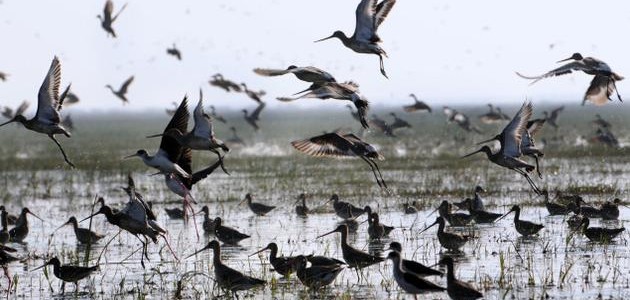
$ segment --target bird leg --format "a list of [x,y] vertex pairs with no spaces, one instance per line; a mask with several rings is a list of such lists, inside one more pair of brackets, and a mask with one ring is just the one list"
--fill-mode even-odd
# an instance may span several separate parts
[[380,67],[381,74],[385,77],[389,79],[385,71],[384,67],[383,58],[382,54],[378,54],[379,57]]
[[[360,156],[370,167],[380,188],[387,188],[387,187],[384,182],[381,182],[381,180],[377,174],[378,173],[373,165],[374,162],[362,156]],[[379,172],[378,174],[380,174],[380,170]],[[382,176],[381,177],[382,179]]]
[[541,191],[536,185],[528,174],[521,170],[516,168],[512,168],[512,170],[513,170],[525,177],[528,182],[536,194],[541,195],[542,193]]
[[3,265],[2,268],[6,277],[7,277],[8,283],[8,285],[7,294],[11,294],[12,281],[11,276],[9,272],[8,267],[5,265]]
[[225,174],[230,175],[232,175],[225,169],[223,161],[223,157],[221,155],[219,151],[212,149],[209,150],[213,152],[217,155],[220,162],[221,169],[223,170]]
[[168,240],[165,235],[159,235],[163,237],[166,243],[167,247],[175,259],[175,260],[179,261],[179,258],[178,258],[170,245],[169,241]]
[[619,101],[622,102],[624,101],[622,99],[618,92],[618,90],[616,86],[615,80],[611,78],[610,80],[612,80],[613,85],[615,92],[617,95]]
[[71,162],[69,160],[64,150],[61,145],[56,139],[54,136],[55,135],[49,134],[51,135],[48,135],[50,139],[52,139],[56,144],[60,150],[64,158],[65,162],[73,168],[75,168],[75,165]]

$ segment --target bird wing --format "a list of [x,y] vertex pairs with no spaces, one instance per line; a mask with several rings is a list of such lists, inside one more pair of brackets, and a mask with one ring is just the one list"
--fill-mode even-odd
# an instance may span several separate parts
[[144,205],[132,194],[129,201],[127,202],[125,207],[120,211],[124,214],[128,216],[134,220],[143,223],[147,223],[147,213]]
[[[23,101],[17,109],[15,113],[15,115],[21,115],[27,110],[30,105],[31,104],[27,101]],[[4,109],[8,109],[11,110],[8,107]]]
[[565,106],[560,106],[562,107],[559,107],[555,109],[551,112],[550,119],[555,120],[558,116],[561,111],[563,111],[564,107]]
[[[177,165],[179,165],[187,174],[192,174],[192,149],[187,147],[182,147],[182,150],[177,161]],[[177,178],[186,188],[190,190],[196,181],[195,181],[194,177],[190,178],[186,178],[177,173],[172,175],[177,176]]]
[[503,136],[502,147],[503,154],[507,156],[513,157],[517,157],[521,156],[521,150],[520,146],[522,137],[524,132],[527,128],[527,123],[531,116],[533,108],[531,102],[525,102],[507,126],[503,130],[502,134]]
[[208,115],[204,113],[203,105],[202,92],[200,89],[200,98],[193,115],[195,124],[193,130],[194,135],[203,138],[212,138],[214,135],[213,130],[212,121]]
[[606,104],[610,101],[609,98],[613,93],[615,88],[613,79],[607,76],[601,75],[596,75],[591,82],[585,94],[583,104],[587,100],[598,106],[601,106]]
[[121,87],[119,92],[123,94],[126,94],[128,90],[128,88],[133,81],[134,80],[134,76],[132,76],[126,80]]
[[530,83],[530,85],[535,83],[542,79],[557,76],[568,74],[574,71],[582,70],[582,71],[592,69],[587,66],[581,61],[573,61],[550,71],[542,75],[536,76],[527,76],[523,75],[518,72],[515,73],[520,77],[526,79],[535,80]]
[[528,122],[527,127],[529,129],[527,129],[529,133],[532,138],[544,127],[545,119],[536,119]]
[[[164,130],[164,134],[165,133],[172,128],[178,129],[182,134],[187,134],[187,129],[189,114],[187,104],[187,97],[184,97],[178,108],[168,124]],[[183,149],[179,144],[176,139],[165,135],[163,135],[161,141],[159,149],[165,152],[170,161],[174,162],[178,161]]]
[[61,67],[58,59],[55,55],[52,62],[49,70],[40,88],[38,95],[38,107],[36,117],[40,122],[47,124],[58,124],[60,120],[58,112],[56,109],[59,105],[59,92],[61,76]]
[[266,105],[266,103],[265,102],[261,102],[258,106],[249,116],[255,120],[259,120],[259,116],[262,110],[263,110]]
[[104,13],[103,11],[104,17],[103,15],[104,20],[109,20],[110,23],[112,19],[113,9],[113,3],[111,0],[107,0],[105,5],[104,8]]
[[294,141],[290,143],[295,149],[309,155],[319,157],[323,156],[336,157],[345,157],[354,156],[350,149],[354,143],[350,139],[359,139],[355,136],[349,136],[350,140],[345,138],[337,133],[328,133],[307,139]]
[[377,5],[376,9],[376,13],[374,17],[375,28],[378,29],[378,28],[388,15],[396,2],[396,0],[383,0]]
[[286,74],[292,71],[293,70],[271,69],[256,68],[252,71],[257,74],[263,76],[278,76]]
[[374,18],[376,12],[377,4],[377,0],[362,0],[357,7],[356,12],[356,19],[355,30],[353,36],[356,40],[363,41],[371,41],[375,35],[376,29]]
[[221,164],[221,160],[219,160],[212,165],[206,168],[196,172],[193,175],[192,173],[192,177],[191,181],[192,185],[196,184],[199,181],[206,178],[208,176],[214,172],[214,170],[218,168]]
[[[112,21],[113,23],[124,10],[127,6],[127,4],[126,2],[116,15],[112,17]],[[113,7],[111,7],[111,12],[113,12]]]

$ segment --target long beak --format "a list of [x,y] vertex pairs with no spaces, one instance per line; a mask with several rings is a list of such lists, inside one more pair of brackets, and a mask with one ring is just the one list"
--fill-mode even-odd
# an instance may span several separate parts
[[190,255],[184,258],[185,259],[187,259],[193,256],[194,256],[199,253],[207,249],[209,249],[208,245],[206,245],[206,246],[202,248]]
[[502,219],[508,215],[513,211],[511,210],[509,211],[494,221],[495,222],[497,222]]
[[478,150],[469,154],[465,155],[459,158],[466,158],[480,152],[482,152],[481,148],[480,150]]
[[67,222],[65,223],[54,230],[53,233],[54,233],[58,230],[69,224],[69,222]]
[[434,265],[426,266],[429,268],[433,268],[440,265],[439,261],[438,263],[432,264]]
[[557,63],[566,62],[564,61],[572,60],[572,57],[569,57],[569,58],[561,60],[556,62]]
[[122,159],[127,159],[132,158],[138,156],[137,154],[134,154],[127,156]]
[[15,122],[15,120],[13,119],[10,120],[4,123],[0,124],[0,127],[10,123]]
[[96,213],[95,213],[79,221],[80,222],[82,222],[95,216],[99,214],[98,212]]
[[437,224],[439,223],[437,221],[435,222],[431,225],[427,227],[418,233],[419,234],[420,234],[432,227]]
[[428,217],[432,215],[437,211],[439,210],[439,207],[437,208],[432,211],[431,212],[429,215],[426,216]]
[[249,255],[248,257],[250,257],[257,254],[262,252],[266,250],[268,250],[268,248],[266,247],[256,252]]
[[44,222],[44,220],[40,218],[40,217],[35,214],[31,212],[28,212],[28,213],[41,221]]
[[316,239],[319,238],[323,237],[330,234],[337,232],[338,231],[334,230],[329,232],[316,237]]
[[47,266],[48,264],[47,263],[41,266],[31,270],[31,272],[34,271],[41,269]]
[[493,138],[486,140],[476,143],[476,145],[479,145],[494,141],[496,140],[496,138]]
[[146,138],[151,138],[160,137],[164,135],[163,133],[159,134],[158,134],[146,136]]
[[331,36],[324,38],[314,41],[315,43],[318,42],[319,42],[330,39],[334,37],[334,35],[331,35]]

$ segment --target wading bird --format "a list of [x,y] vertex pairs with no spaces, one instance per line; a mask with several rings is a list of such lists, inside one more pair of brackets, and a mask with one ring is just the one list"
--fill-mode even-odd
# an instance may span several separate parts
[[209,106],[210,110],[210,115],[214,121],[215,120],[216,120],[223,123],[227,123],[226,119],[223,116],[216,113],[216,109],[214,105],[211,105]]
[[82,244],[93,244],[95,243],[104,237],[104,235],[99,234],[90,230],[86,228],[79,228],[77,220],[73,215],[68,221],[55,230],[55,231],[67,225],[72,225],[74,230],[75,235],[78,241]]
[[338,194],[333,194],[329,200],[324,204],[326,204],[332,201],[333,203],[333,208],[336,214],[341,218],[345,220],[349,219],[353,219],[357,217],[366,212],[364,208],[358,207],[348,202],[340,201]]
[[15,242],[21,243],[25,239],[29,232],[28,220],[27,219],[27,213],[42,221],[44,221],[39,217],[30,211],[28,208],[24,207],[21,212],[17,220],[14,228],[9,231],[10,241]]
[[330,157],[358,157],[365,161],[370,167],[376,179],[378,186],[387,190],[387,186],[383,178],[379,168],[374,159],[384,160],[384,157],[371,145],[363,141],[354,134],[327,133],[322,135],[313,137],[308,139],[294,141],[290,144],[297,150],[306,154],[317,157],[325,156]]
[[2,112],[2,116],[8,119],[11,119],[18,115],[23,115],[30,105],[29,101],[24,100],[13,113],[13,109],[9,107],[4,107],[3,111]]
[[439,261],[439,265],[445,265],[447,268],[447,293],[451,299],[455,299],[458,300],[462,299],[471,300],[482,298],[483,294],[476,290],[473,286],[468,283],[459,280],[455,278],[454,266],[454,262],[452,257],[446,256]]
[[613,229],[597,227],[589,227],[589,218],[586,217],[582,219],[581,225],[582,227],[582,232],[590,241],[598,243],[609,243],[617,236],[625,230],[623,227],[619,228],[613,228]]
[[278,252],[278,248],[277,243],[270,243],[264,248],[248,256],[252,257],[254,255],[265,251],[270,250],[269,262],[270,262],[276,272],[285,277],[290,275],[290,274],[295,272],[295,263],[296,257],[277,256]]
[[260,203],[252,202],[252,197],[250,193],[246,193],[245,198],[239,203],[246,202],[251,211],[258,216],[263,216],[270,212],[272,210],[276,208],[276,206],[265,205],[265,204]]
[[596,118],[591,122],[601,128],[605,128],[608,129],[612,127],[612,125],[607,121],[602,118],[600,114],[596,114],[595,116]]
[[489,110],[488,112],[484,114],[479,116],[479,118],[482,123],[489,124],[497,123],[506,120],[510,120],[509,117],[502,113],[500,108],[498,107],[495,108],[492,104],[488,104]]
[[506,216],[512,212],[515,212],[514,223],[516,229],[518,233],[525,237],[537,234],[545,226],[528,221],[520,220],[520,208],[518,205],[514,205],[508,212],[495,221],[498,221]]
[[548,124],[553,127],[557,130],[558,128],[557,120],[560,112],[562,112],[564,108],[564,106],[560,106],[560,107],[553,109],[550,114],[546,111],[543,112],[544,117],[543,118],[547,124]]
[[609,100],[613,100],[609,97],[616,91],[618,99],[622,102],[622,99],[618,92],[615,82],[625,79],[624,77],[612,71],[610,67],[604,62],[598,59],[591,57],[584,57],[579,53],[574,53],[570,58],[558,61],[558,63],[570,60],[573,60],[566,64],[539,76],[525,76],[517,72],[516,74],[523,78],[533,80],[531,85],[542,79],[571,73],[574,71],[582,71],[587,74],[594,76],[584,96],[582,104],[583,106],[587,100],[596,105],[605,105]]
[[99,15],[97,17],[101,22],[102,28],[107,32],[108,36],[117,37],[115,32],[112,26],[120,14],[126,8],[127,4],[126,2],[116,15],[112,16],[113,12],[113,3],[111,0],[107,0],[104,7],[103,16]]
[[127,92],[130,85],[133,81],[135,76],[131,76],[125,81],[117,91],[110,85],[109,84],[105,86],[107,88],[117,97],[121,100],[122,100],[123,105],[124,104],[130,103],[126,97]]
[[392,130],[393,131],[403,128],[412,128],[411,124],[410,124],[406,121],[403,119],[398,117],[394,112],[390,112],[390,115],[394,118],[394,122],[392,122],[390,126]]
[[78,290],[78,281],[87,277],[99,269],[98,265],[90,267],[75,266],[69,265],[61,265],[61,263],[57,257],[53,257],[47,262],[43,265],[39,267],[32,270],[32,271],[40,269],[45,267],[49,265],[53,265],[53,273],[58,279],[62,280],[62,294],[64,293],[65,287],[65,282],[70,282],[74,283],[77,290]]
[[181,61],[182,58],[180,50],[177,48],[175,44],[173,44],[172,48],[167,48],[166,53],[175,57],[179,60]]
[[240,232],[230,227],[222,225],[222,220],[220,217],[216,217],[214,221],[215,229],[215,235],[219,240],[225,244],[231,245],[235,245],[242,240],[251,237],[248,235]]
[[7,80],[7,76],[8,78],[9,74],[0,71],[0,81],[4,81],[3,82]]
[[345,261],[350,268],[354,268],[359,269],[375,264],[382,262],[384,259],[381,257],[372,255],[365,252],[359,250],[351,246],[347,243],[348,231],[348,227],[345,225],[339,225],[336,229],[327,233],[321,235],[316,238],[319,238],[337,232],[341,234],[341,245],[343,257]]
[[10,120],[0,125],[1,126],[14,122],[19,122],[26,128],[33,131],[45,134],[54,141],[60,150],[67,164],[74,168],[74,164],[70,162],[64,150],[61,145],[53,135],[62,134],[68,137],[72,136],[60,124],[60,119],[59,112],[62,107],[66,93],[59,95],[59,90],[61,78],[61,66],[57,57],[55,56],[52,61],[50,68],[40,88],[38,95],[38,108],[36,114],[32,119],[28,120],[21,114],[17,114]]
[[389,137],[396,137],[394,133],[393,132],[393,127],[390,125],[384,120],[379,117],[375,114],[371,115],[373,116],[368,120],[368,124],[372,125],[372,127],[377,129],[385,135]]
[[[411,260],[402,259],[401,261],[402,269],[415,274],[416,275],[421,277],[428,276],[443,276],[443,273],[441,271],[433,269],[422,264]],[[402,245],[397,242],[390,242],[388,250],[396,251],[401,254],[402,252]]]
[[536,170],[540,178],[542,179],[542,174],[540,168],[539,159],[545,155],[540,148],[536,147],[534,139],[535,135],[542,129],[546,120],[544,119],[535,119],[527,122],[526,129],[523,133],[521,140],[521,151],[523,155],[528,156],[534,158],[536,165]]
[[446,289],[422,278],[418,275],[410,271],[403,267],[403,261],[399,252],[394,250],[394,251],[389,252],[387,258],[393,261],[393,275],[399,287],[408,293],[413,294],[415,300],[417,298],[417,294],[436,292],[440,292],[446,290]]
[[314,41],[318,42],[333,38],[339,38],[344,46],[358,53],[374,54],[379,56],[381,74],[387,78],[383,62],[383,56],[387,57],[386,52],[381,48],[379,44],[382,40],[377,34],[377,30],[389,13],[397,0],[383,0],[379,4],[377,0],[362,0],[357,7],[356,12],[356,19],[355,30],[352,36],[348,37],[341,31],[336,31],[329,37]]
[[302,255],[298,255],[293,261],[294,267],[296,271],[298,279],[306,286],[311,289],[317,289],[331,284],[344,267],[340,264],[326,265],[319,265],[311,263],[311,267],[307,267],[308,258]]
[[242,113],[243,111],[245,121],[257,131],[260,129],[258,123],[260,115],[260,114],[265,107],[267,103],[261,102],[254,111],[248,114],[248,110],[243,108]]
[[408,95],[414,99],[414,104],[408,105],[403,106],[403,110],[406,112],[411,112],[427,110],[430,114],[432,112],[431,108],[424,102],[419,100],[416,96],[415,94],[411,93],[412,94]]
[[302,217],[306,217],[310,211],[309,210],[305,203],[306,199],[306,195],[305,193],[301,193],[297,198],[296,202],[295,211],[297,215]]
[[459,252],[461,247],[463,247],[465,243],[469,240],[469,237],[460,235],[453,233],[447,232],[443,229],[445,229],[445,220],[441,217],[437,217],[435,222],[424,229],[417,234],[420,234],[427,230],[435,225],[439,225],[437,234],[439,243],[445,248],[450,251]]

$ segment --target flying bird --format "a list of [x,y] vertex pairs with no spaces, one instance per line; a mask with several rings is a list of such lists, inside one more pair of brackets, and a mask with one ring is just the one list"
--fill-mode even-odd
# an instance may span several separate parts
[[175,44],[173,44],[172,48],[167,48],[166,53],[167,51],[167,54],[171,55],[177,58],[177,59],[181,61],[181,59],[182,59],[180,50],[177,48]]
[[126,2],[116,15],[112,16],[113,12],[113,3],[111,0],[107,0],[103,12],[103,16],[99,15],[96,17],[101,21],[101,25],[108,35],[116,38],[117,36],[112,26],[120,14],[126,8],[127,4]]
[[248,114],[248,110],[246,109],[241,110],[244,114],[244,118],[248,124],[252,126],[257,132],[259,129],[258,123],[260,114],[266,105],[264,102],[261,102],[254,111]]
[[112,86],[108,84],[107,86],[105,87],[110,89],[112,93],[120,99],[122,100],[123,104],[125,104],[129,103],[128,99],[126,97],[127,92],[130,85],[133,81],[135,76],[131,76],[123,83],[118,91],[114,90]]
[[241,86],[238,84],[230,80],[225,79],[222,74],[216,73],[218,74],[213,75],[211,80],[208,83],[212,86],[214,86],[223,89],[227,92],[231,92],[232,91],[237,92],[241,92]]
[[30,105],[29,101],[24,100],[20,105],[15,111],[15,112],[9,107],[4,107],[3,111],[1,112],[2,116],[8,119],[11,119],[18,115],[22,115],[27,110]]
[[5,81],[6,81],[8,76],[10,75],[8,74],[0,71],[0,80],[4,82]]
[[462,113],[447,106],[444,106],[443,111],[447,118],[447,122],[452,123],[456,123],[458,126],[466,131],[471,132],[482,133],[478,128],[471,123],[469,117]]
[[262,103],[262,99],[260,97],[264,96],[266,93],[266,92],[262,90],[258,91],[255,91],[248,89],[247,85],[245,83],[241,83],[241,85],[243,88],[243,92],[251,99],[259,103]]
[[411,112],[427,110],[430,114],[432,112],[431,108],[424,102],[419,100],[416,96],[415,94],[411,93],[412,94],[408,95],[414,99],[414,104],[408,105],[403,106],[403,110],[406,112]]

